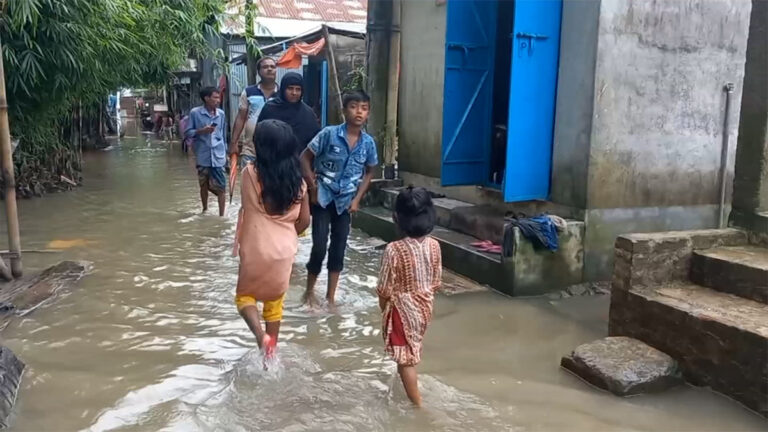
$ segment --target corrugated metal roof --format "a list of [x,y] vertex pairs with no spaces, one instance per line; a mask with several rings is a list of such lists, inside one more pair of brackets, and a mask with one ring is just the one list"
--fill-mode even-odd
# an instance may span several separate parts
[[[355,31],[359,31],[365,27],[367,10],[367,0],[255,0],[258,8],[255,20],[255,36],[279,38],[291,37],[311,31],[323,24],[327,24],[341,27],[348,26]],[[227,12],[221,19],[222,33],[241,35],[245,33],[244,12],[244,0],[231,0],[228,5]]]
[[330,22],[354,22],[365,23],[367,13],[367,0],[257,0],[258,8],[258,15],[265,17]]

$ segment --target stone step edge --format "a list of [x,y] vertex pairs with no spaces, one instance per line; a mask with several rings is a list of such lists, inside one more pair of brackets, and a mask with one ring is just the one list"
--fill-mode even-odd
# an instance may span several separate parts
[[[690,282],[678,282],[650,288],[633,288],[628,290],[633,294],[644,298],[648,301],[659,303],[685,313],[697,319],[712,321],[731,328],[736,328],[763,338],[768,338],[768,305],[732,294],[726,293]],[[762,327],[747,328],[742,320],[732,320],[724,319],[720,316],[715,316],[711,312],[718,310],[733,310],[741,307],[754,309],[746,315],[753,315],[759,318],[760,322],[767,323]],[[676,289],[693,291],[703,296],[716,298],[717,307],[708,307],[665,294],[659,290]],[[704,313],[694,309],[705,309]]]
[[[512,295],[512,275],[506,275],[506,268],[501,262],[501,257],[482,253],[468,245],[476,238],[437,226],[432,235],[441,245],[444,267],[481,284],[489,286],[503,293]],[[388,242],[396,239],[395,226],[391,218],[391,212],[383,207],[363,207],[352,220],[353,226],[363,230],[370,235],[379,237]]]
[[[716,291],[738,296],[753,301],[768,304],[768,269],[755,266],[749,263],[731,260],[717,255],[716,252],[729,247],[717,248],[698,250],[693,251],[691,260],[690,275],[691,281],[698,285],[712,289]],[[722,270],[729,272],[741,272],[745,271],[763,274],[766,276],[766,282],[762,285],[754,287],[736,287],[721,279],[725,276],[715,275],[714,277],[710,276],[712,270],[712,264],[714,264]],[[762,293],[760,290],[766,290]],[[759,280],[760,276],[756,276]]]

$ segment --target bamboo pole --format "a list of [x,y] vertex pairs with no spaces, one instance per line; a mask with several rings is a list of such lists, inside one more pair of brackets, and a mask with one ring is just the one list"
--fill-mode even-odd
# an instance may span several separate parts
[[0,151],[2,158],[2,175],[5,186],[5,203],[7,219],[9,242],[9,250],[17,255],[10,259],[12,275],[17,278],[22,276],[22,266],[19,227],[17,209],[15,176],[12,155],[5,82],[5,78],[2,51],[2,45],[0,42]]
[[343,101],[337,69],[335,56],[327,26],[323,25],[322,28],[323,36],[326,42],[326,46],[328,50],[328,54],[331,66],[330,72],[333,77],[333,82],[336,89],[337,96],[338,100],[338,108],[340,116],[340,121],[343,122],[345,121],[343,113]]

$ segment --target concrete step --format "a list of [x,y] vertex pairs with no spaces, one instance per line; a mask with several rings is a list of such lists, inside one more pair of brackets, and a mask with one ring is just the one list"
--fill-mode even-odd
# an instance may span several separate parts
[[692,256],[690,276],[691,280],[697,284],[723,292],[733,294],[748,299],[768,304],[768,248],[753,246],[731,246],[695,251]]
[[[456,209],[473,207],[473,204],[449,198],[433,198],[433,202],[436,212],[438,225],[443,227],[450,228],[451,226],[451,214]],[[381,205],[385,208],[390,210],[394,210],[396,198],[402,188],[384,188],[380,192]]]
[[678,361],[687,380],[696,385],[707,386],[731,397],[763,415],[768,417],[768,305],[687,282],[671,282],[657,287],[635,287],[628,289],[616,289],[612,290],[609,330],[610,336],[625,336],[638,339],[670,355]]
[[[479,238],[440,226],[436,227],[431,235],[441,243],[444,266],[464,276],[509,295],[520,296],[540,295],[559,290],[580,282],[583,259],[583,249],[582,242],[584,227],[583,222],[574,222],[568,224],[568,229],[560,235],[560,249],[556,252],[538,250],[515,229],[514,234],[514,256],[506,257],[480,252],[470,245]],[[398,238],[390,209],[380,207],[365,207],[353,217],[353,226],[386,241],[392,241]]]
[[[443,256],[443,265],[457,273],[481,283],[504,291],[503,282],[506,278],[500,256],[479,252],[469,245],[476,240],[476,238],[437,226],[431,235],[440,242]],[[366,207],[357,213],[353,219],[353,226],[363,230],[369,234],[381,238],[387,242],[397,240],[398,236],[392,218],[392,211],[383,207]]]

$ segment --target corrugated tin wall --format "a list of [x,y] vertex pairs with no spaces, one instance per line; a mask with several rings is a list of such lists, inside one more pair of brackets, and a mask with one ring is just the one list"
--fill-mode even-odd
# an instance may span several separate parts
[[[247,85],[247,68],[245,64],[237,65],[231,64],[230,67],[228,101],[229,99],[230,114],[229,118],[230,128],[234,127],[234,121],[239,109],[239,96]],[[230,44],[228,47],[228,57],[231,59],[243,54],[246,52],[246,46],[243,42],[239,44]]]

